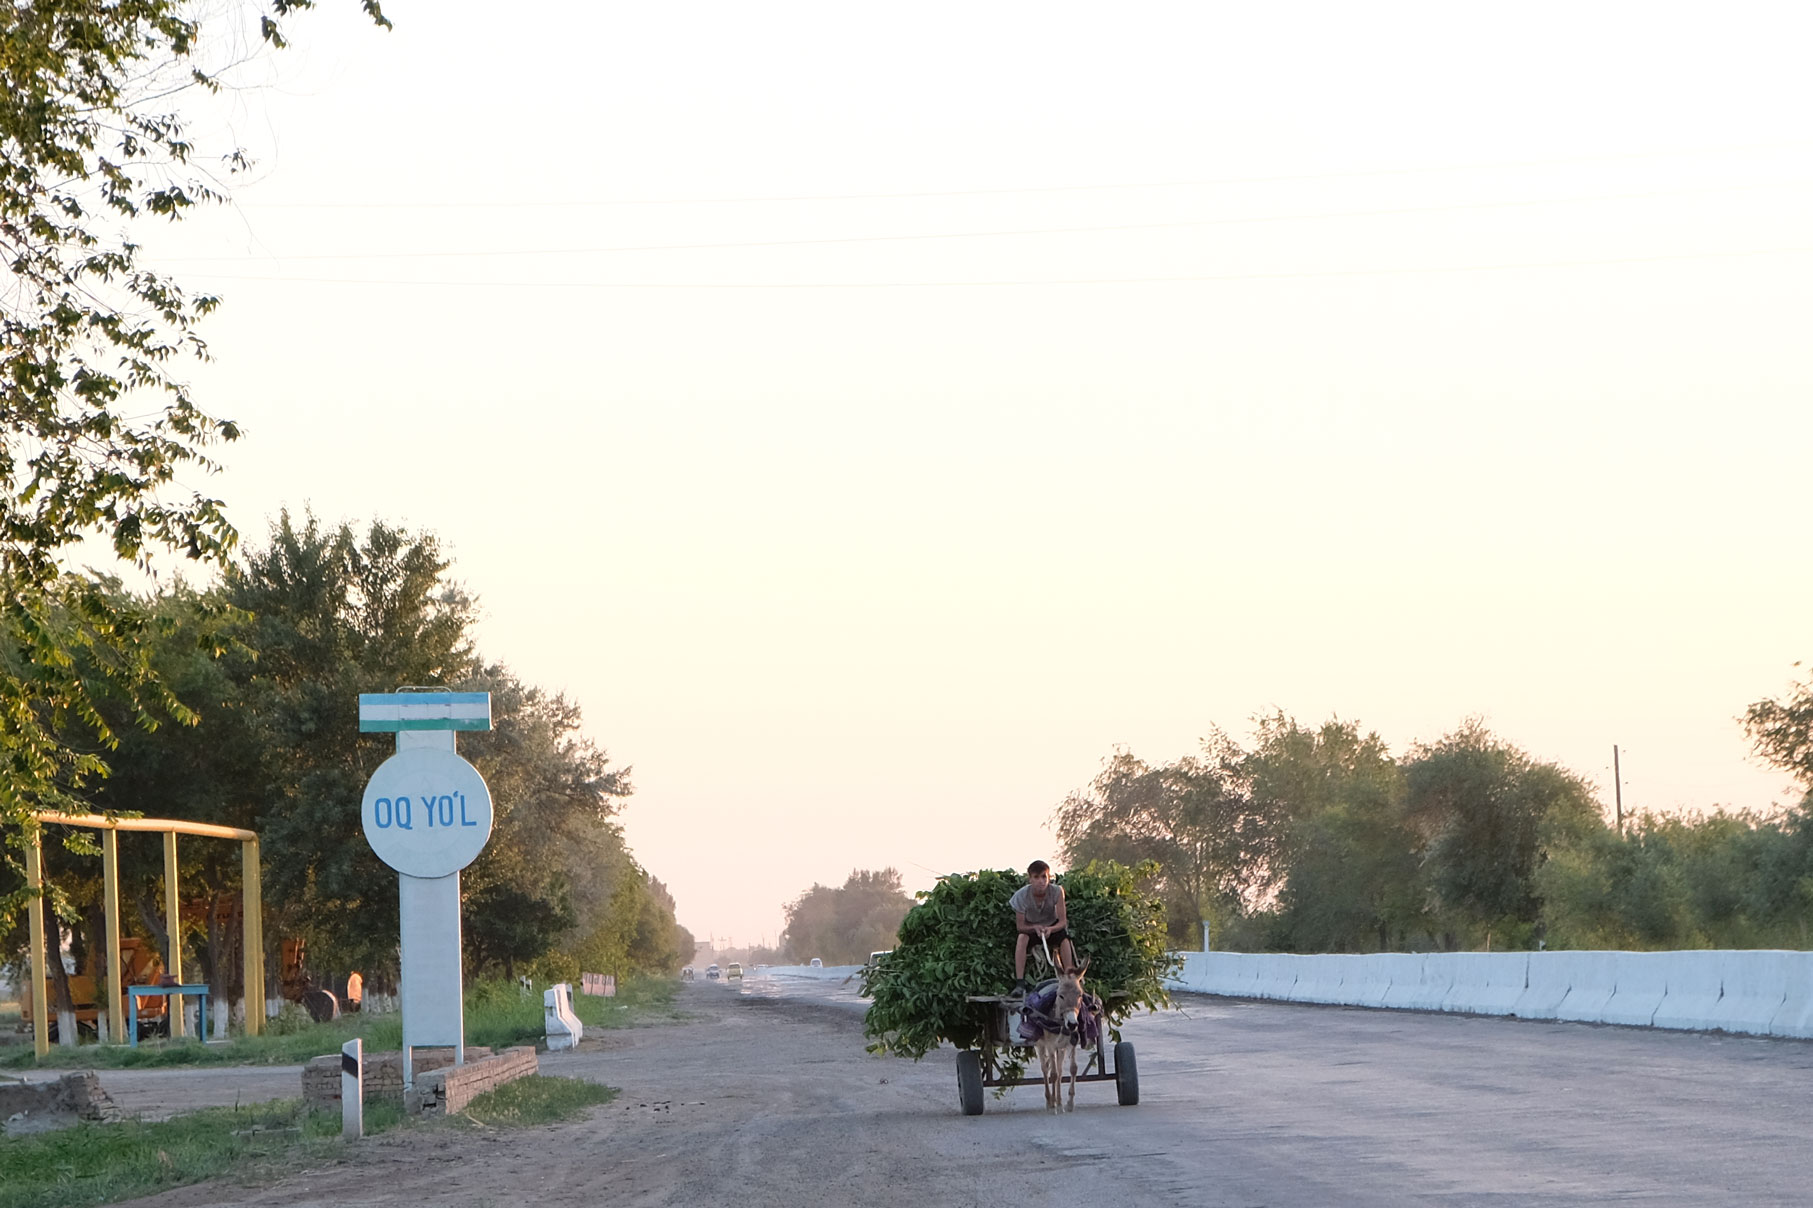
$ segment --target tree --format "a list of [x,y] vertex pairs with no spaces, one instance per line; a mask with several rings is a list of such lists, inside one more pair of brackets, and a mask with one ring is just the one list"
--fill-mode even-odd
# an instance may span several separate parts
[[[463,738],[461,748],[485,778],[494,799],[495,821],[491,842],[463,875],[462,887],[472,908],[467,917],[477,920],[498,894],[508,894],[513,902],[508,944],[482,941],[486,924],[480,921],[469,946],[477,967],[500,966],[508,973],[557,949],[570,950],[587,971],[626,971],[643,956],[632,952],[634,934],[643,914],[642,885],[647,875],[630,859],[614,815],[633,790],[627,769],[613,768],[606,753],[581,734],[581,711],[572,701],[523,684],[503,666],[489,665],[460,684],[461,689],[490,692],[494,729]],[[614,910],[627,912],[621,944],[614,948],[599,933]]]
[[1407,813],[1424,838],[1430,884],[1438,904],[1453,923],[1482,932],[1489,944],[1495,931],[1505,947],[1533,943],[1542,905],[1535,874],[1549,856],[1545,837],[1561,828],[1603,825],[1600,808],[1586,782],[1557,765],[1537,762],[1516,747],[1495,739],[1476,718],[1437,742],[1415,749],[1404,766]]
[[266,854],[266,892],[284,915],[267,930],[307,936],[311,949],[348,967],[387,967],[397,924],[396,874],[380,862],[363,839],[357,806],[370,775],[394,750],[386,735],[360,734],[357,695],[407,685],[457,687],[476,672],[476,659],[468,633],[474,613],[473,599],[447,577],[449,566],[436,538],[374,520],[361,535],[347,523],[328,528],[310,514],[299,526],[286,510],[272,526],[267,544],[249,551],[228,569],[220,589],[223,603],[251,617],[243,642],[256,655],[235,663],[236,695],[208,719],[204,741],[227,742],[245,758],[229,772],[243,824],[261,833]]
[[1813,789],[1813,675],[1804,681],[1796,683],[1782,700],[1766,699],[1752,704],[1745,712],[1743,722],[1757,755],[1773,766],[1790,773],[1804,786]]
[[1203,755],[1160,766],[1151,765],[1122,749],[1110,756],[1088,789],[1069,794],[1053,816],[1065,863],[1075,866],[1102,859],[1133,867],[1149,862],[1158,870],[1151,888],[1165,900],[1172,943],[1180,945],[1209,939],[1199,933],[1203,920],[1224,919],[1239,911],[1245,898],[1263,878],[1270,837],[1265,821],[1232,771],[1238,753],[1219,733],[1204,744]]
[[1257,722],[1253,749],[1236,763],[1256,814],[1266,820],[1271,837],[1268,874],[1277,895],[1266,930],[1266,946],[1294,951],[1346,951],[1389,948],[1428,926],[1418,837],[1406,823],[1402,773],[1379,736],[1334,717],[1313,730],[1280,713]]
[[780,941],[781,949],[799,962],[817,957],[831,964],[856,964],[864,962],[870,952],[892,948],[901,921],[913,906],[913,899],[902,890],[900,873],[892,867],[877,871],[853,870],[843,886],[835,888],[815,884],[786,908],[786,921]]
[[[196,327],[219,299],[190,292],[143,261],[131,230],[147,221],[176,221],[197,205],[222,199],[227,191],[190,137],[177,97],[221,86],[203,51],[214,44],[185,0],[48,0],[6,5],[0,12],[0,242],[11,282],[0,294],[0,762],[0,820],[21,843],[34,808],[83,808],[82,794],[101,774],[118,733],[101,713],[97,692],[114,691],[132,701],[137,724],[192,720],[147,670],[137,640],[145,618],[63,568],[76,543],[98,535],[122,559],[145,566],[158,549],[203,562],[222,562],[237,538],[216,498],[177,491],[178,476],[213,469],[209,447],[238,438],[237,426],[204,413],[174,367],[207,352]],[[283,46],[279,20],[309,0],[272,0],[260,16],[263,42]],[[82,751],[65,742],[70,717],[88,727],[93,741]],[[250,163],[240,148],[225,148],[221,160],[226,175]],[[362,0],[373,21],[388,26],[376,0]],[[237,46],[235,33],[224,30],[220,45]]]

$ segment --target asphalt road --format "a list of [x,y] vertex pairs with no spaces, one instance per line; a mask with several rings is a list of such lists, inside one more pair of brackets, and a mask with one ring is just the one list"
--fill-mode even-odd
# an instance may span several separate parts
[[[1142,1102],[1120,1109],[1109,1083],[1080,1086],[1077,1114],[1039,1135],[1035,1144],[1076,1160],[1113,1163],[1138,1202],[1213,1205],[1572,1205],[1613,1201],[1660,1205],[1813,1204],[1813,1043],[1588,1025],[1264,1003],[1181,995],[1177,1011],[1134,1019],[1125,1033],[1138,1050]],[[1038,1088],[1023,1088],[956,1126],[990,1130],[992,1117],[1042,1110]],[[859,1008],[845,989],[789,982],[786,991],[798,1000],[823,999],[828,1018]],[[940,1052],[925,1062],[948,1066],[953,1058]]]

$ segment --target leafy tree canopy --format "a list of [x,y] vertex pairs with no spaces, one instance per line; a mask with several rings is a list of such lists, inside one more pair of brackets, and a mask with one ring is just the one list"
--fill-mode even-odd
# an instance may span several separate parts
[[1203,754],[1166,765],[1152,766],[1124,749],[1112,754],[1088,789],[1068,795],[1053,818],[1065,862],[1074,866],[1102,860],[1155,869],[1152,887],[1165,901],[1171,937],[1179,946],[1200,938],[1201,921],[1223,918],[1238,911],[1242,899],[1255,890],[1266,869],[1272,829],[1254,804],[1235,767],[1237,751],[1219,734],[1205,744]]
[[891,867],[878,871],[853,870],[843,886],[834,888],[816,884],[785,908],[786,920],[780,942],[781,951],[800,964],[817,957],[831,964],[862,964],[871,952],[891,948],[901,921],[914,902],[902,889],[900,873]]
[[[141,640],[147,620],[118,595],[67,573],[64,562],[77,543],[99,536],[119,558],[143,565],[160,548],[199,561],[223,561],[236,538],[218,499],[177,489],[178,477],[214,468],[208,448],[239,436],[236,424],[204,413],[176,369],[183,360],[207,355],[196,326],[219,299],[192,293],[144,261],[133,231],[145,222],[178,220],[196,206],[227,197],[223,179],[250,162],[239,147],[205,149],[192,141],[181,107],[183,96],[221,87],[217,69],[240,44],[238,20],[256,12],[264,44],[283,46],[280,21],[310,0],[282,0],[206,11],[187,0],[35,0],[0,6],[0,251],[10,276],[0,291],[0,769],[0,821],[18,843],[35,808],[82,809],[82,791],[106,770],[102,753],[119,739],[101,706],[109,696],[123,697],[137,726],[194,720],[152,676]],[[85,727],[92,742],[71,743],[69,722]],[[388,25],[376,0],[362,2],[377,24]]]
[[1813,675],[1795,684],[1782,699],[1769,698],[1752,704],[1741,719],[1757,754],[1769,764],[1791,774],[1805,787],[1813,790]]

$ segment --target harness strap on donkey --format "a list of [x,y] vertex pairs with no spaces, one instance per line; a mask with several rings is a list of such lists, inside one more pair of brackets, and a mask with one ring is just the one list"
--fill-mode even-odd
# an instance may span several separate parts
[[1072,1041],[1085,1047],[1092,1047],[1099,1041],[1101,1004],[1096,996],[1085,993],[1079,1003],[1078,1020],[1074,1029],[1068,1029],[1055,1013],[1057,990],[1055,985],[1027,995],[1022,1006],[1019,1033],[1028,1044],[1037,1041],[1041,1035],[1053,1033],[1069,1033]]

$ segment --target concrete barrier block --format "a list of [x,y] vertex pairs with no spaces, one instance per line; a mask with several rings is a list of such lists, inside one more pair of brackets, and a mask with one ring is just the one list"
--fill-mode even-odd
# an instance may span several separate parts
[[1767,1034],[1786,1001],[1791,970],[1789,959],[1794,954],[1780,950],[1730,950],[1722,966],[1722,992],[1707,1021],[1711,1027],[1732,1033]]
[[1616,990],[1615,953],[1603,951],[1556,953],[1568,971],[1568,992],[1557,1007],[1553,1018],[1581,1022],[1602,1022],[1603,1011]]
[[1208,977],[1208,968],[1206,960],[1210,953],[1186,951],[1172,954],[1181,959],[1182,967],[1165,980],[1166,989],[1185,991],[1208,992],[1202,988]]
[[1202,953],[1198,966],[1202,971],[1197,983],[1200,992],[1228,996],[1243,996],[1249,992],[1257,974],[1256,957],[1252,954],[1221,952]]
[[1771,1035],[1800,1038],[1813,1038],[1813,953],[1798,951],[1783,951],[1776,954],[1775,967],[1779,969],[1779,977],[1784,989],[1784,1000],[1771,1019],[1768,1031]]
[[1672,953],[1676,960],[1670,970],[1666,992],[1651,1021],[1653,1027],[1686,1030],[1710,1030],[1719,1026],[1714,1021],[1731,958],[1744,954],[1718,950],[1698,950]]
[[1342,982],[1343,1001],[1348,1005],[1366,1007],[1379,1007],[1383,1001],[1391,985],[1391,959],[1395,954],[1362,954]]
[[1572,951],[1547,951],[1528,954],[1526,990],[1513,1004],[1511,1014],[1519,1018],[1552,1020],[1562,1017],[1557,1013],[1570,994],[1576,979],[1585,980],[1584,969],[1604,953]]
[[1291,994],[1291,1001],[1326,1004],[1343,1004],[1342,987],[1348,971],[1359,958],[1351,954],[1304,955],[1299,958],[1298,975]]
[[1214,983],[1218,988],[1212,992],[1234,997],[1252,997],[1260,969],[1261,955],[1253,953],[1223,953],[1218,955],[1224,959],[1215,963],[1212,967],[1217,970]]
[[583,1037],[583,1026],[572,1010],[570,984],[560,982],[544,992],[544,1014],[546,1041],[549,1051],[557,1051],[573,1047]]
[[1454,953],[1433,955],[1451,971],[1451,982],[1440,1009],[1447,1012],[1493,1015],[1510,1015],[1527,988],[1528,961],[1530,954],[1526,952]]
[[1685,978],[1685,970],[1678,958],[1683,954],[1675,952],[1619,952],[1612,955],[1613,992],[1600,1010],[1599,1022],[1627,1026],[1652,1026],[1654,1017],[1665,998],[1671,972],[1679,965],[1682,971],[1674,976]]
[[1402,1005],[1406,1009],[1435,1011],[1441,1009],[1451,987],[1455,971],[1454,963],[1450,958],[1456,954],[1432,953],[1425,955],[1420,966],[1418,983],[1409,992]]
[[1394,953],[1381,954],[1380,958],[1388,981],[1385,993],[1377,1005],[1393,1009],[1406,1009],[1421,991],[1423,971],[1426,954]]
[[1289,1001],[1297,978],[1299,957],[1289,954],[1259,954],[1255,984],[1252,991],[1254,997],[1285,1001]]

